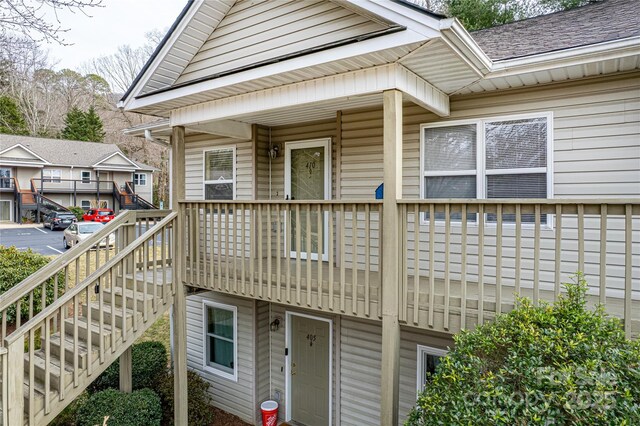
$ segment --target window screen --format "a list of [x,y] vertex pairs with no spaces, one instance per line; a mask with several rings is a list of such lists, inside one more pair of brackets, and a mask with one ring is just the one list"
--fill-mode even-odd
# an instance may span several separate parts
[[230,148],[224,148],[205,152],[204,181],[204,195],[205,199],[233,200],[234,196],[234,187],[235,183],[234,178],[234,170],[235,164],[234,149]]

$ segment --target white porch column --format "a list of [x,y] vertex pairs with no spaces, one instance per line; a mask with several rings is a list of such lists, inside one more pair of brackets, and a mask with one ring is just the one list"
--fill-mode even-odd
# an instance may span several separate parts
[[[177,228],[175,234],[175,246],[173,264],[173,279],[175,290],[172,319],[173,323],[173,361],[174,383],[174,425],[187,425],[188,417],[187,388],[186,334],[186,291],[181,274],[184,257],[184,217],[179,214]],[[172,159],[172,209],[176,212],[179,208],[178,201],[184,199],[185,193],[185,184],[184,180],[185,170],[185,128],[181,126],[172,127],[171,145]]]
[[382,245],[384,249],[382,263],[382,359],[381,382],[381,425],[394,426],[398,424],[400,326],[398,320],[398,313],[399,257],[398,253],[399,247],[398,238],[399,220],[397,200],[402,198],[402,93],[397,90],[388,90],[383,92],[383,104],[384,116],[383,120],[384,170],[383,222]]

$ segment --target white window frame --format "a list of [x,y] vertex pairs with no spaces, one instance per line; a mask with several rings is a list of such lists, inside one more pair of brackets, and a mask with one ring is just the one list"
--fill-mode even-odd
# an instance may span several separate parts
[[84,202],[88,203],[88,206],[85,211],[87,211],[91,209],[91,201],[89,200],[81,200],[80,206],[82,209],[86,209],[85,208],[83,205]]
[[425,383],[424,382],[424,378],[426,375],[425,367],[422,363],[423,358],[423,354],[425,354],[442,357],[446,356],[448,354],[448,350],[418,344],[416,354],[416,394],[419,395],[423,391]]
[[[203,149],[202,165],[202,176],[203,180],[202,191],[202,199],[205,200],[206,192],[206,184],[231,183],[233,187],[232,196],[232,200],[236,200],[237,187],[237,183],[236,174],[237,170],[236,159],[236,145],[224,145],[213,147]],[[207,153],[219,151],[229,150],[230,149],[232,150],[232,154],[233,176],[232,181],[227,179],[223,180],[216,179],[216,180],[205,180],[206,172],[206,157]],[[229,200],[218,200],[221,202],[227,201]],[[216,201],[214,200],[206,200],[209,201]]]
[[[217,376],[236,382],[238,381],[238,347],[237,306],[225,304],[208,300],[203,300],[202,313],[203,311],[203,369]],[[227,310],[233,312],[233,351],[234,361],[233,374],[209,364],[209,350],[208,339],[209,335],[208,330],[208,307]]]
[[[553,155],[553,143],[554,139],[553,132],[554,123],[553,112],[542,112],[538,113],[529,113],[500,116],[486,116],[474,119],[457,120],[420,124],[420,160],[419,199],[430,200],[425,195],[425,177],[436,176],[476,176],[476,199],[491,201],[486,197],[487,175],[501,175],[533,173],[546,173],[547,199],[552,199],[554,195],[553,188],[553,166],[554,162]],[[485,160],[486,156],[485,124],[498,121],[510,121],[530,119],[547,118],[547,133],[546,154],[547,166],[542,168],[499,169],[495,170],[486,170]],[[476,124],[476,170],[432,171],[425,171],[425,129],[429,128],[450,127],[469,124]],[[551,214],[545,227],[552,227]],[[428,224],[429,220],[422,216],[421,223]],[[467,222],[471,227],[478,224],[477,220],[473,222]],[[485,225],[496,225],[489,222],[485,222]],[[461,221],[451,221],[453,225]],[[440,220],[435,221],[439,224],[444,222]],[[533,224],[523,224],[524,227]]]
[[[81,181],[83,184],[91,183],[91,171],[81,171],[80,175]],[[85,174],[88,174],[88,178],[85,178]]]
[[[55,183],[61,183],[61,170],[59,169],[43,169],[42,174],[42,182]],[[45,175],[49,174],[49,176]],[[54,175],[54,174],[58,176],[54,176]]]
[[[147,173],[135,173],[134,171],[133,176],[133,180],[134,186],[147,186]],[[144,183],[139,183],[140,181],[140,177],[144,177]]]

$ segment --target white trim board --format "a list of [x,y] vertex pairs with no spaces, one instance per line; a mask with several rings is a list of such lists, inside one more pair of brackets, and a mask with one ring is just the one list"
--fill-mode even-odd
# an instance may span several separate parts
[[[222,378],[236,382],[238,381],[238,307],[236,306],[213,301],[212,300],[202,299],[202,319],[203,353],[202,366],[203,370]],[[207,361],[207,308],[209,307],[222,309],[234,312],[233,313],[233,319],[234,335],[233,339],[234,349],[234,373],[231,374],[216,368],[209,365]]]
[[[45,164],[49,165],[51,163],[31,150],[27,148],[20,143],[17,143],[1,151],[0,152],[0,161],[3,161],[2,160],[1,156],[5,153],[15,148],[19,148],[25,151],[36,158],[40,160]],[[27,163],[33,159],[25,159]],[[15,161],[14,160],[8,160],[6,161],[13,162]],[[20,164],[20,161],[15,163]]]
[[141,168],[139,166],[129,159],[126,156],[119,152],[115,152],[111,154],[92,165],[91,167],[98,168],[112,168],[118,170],[122,167],[123,168],[128,167],[124,165],[120,166],[121,165],[112,165],[108,164],[104,166],[100,165],[113,157],[117,155],[133,166],[136,170]]
[[[285,331],[286,335],[285,342],[285,348],[291,348],[291,316],[297,316],[329,323],[329,351],[328,349],[329,363],[329,426],[332,426],[333,420],[333,379],[334,375],[333,368],[333,320],[329,318],[300,313],[299,312],[285,311]],[[285,421],[291,421],[291,371],[289,349],[285,358]]]

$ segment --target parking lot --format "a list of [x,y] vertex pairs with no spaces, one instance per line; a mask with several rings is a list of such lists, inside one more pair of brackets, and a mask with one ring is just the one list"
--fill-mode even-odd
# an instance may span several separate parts
[[0,245],[7,246],[15,246],[20,250],[26,250],[29,248],[38,253],[49,256],[54,255],[58,255],[64,252],[62,241],[63,235],[63,230],[50,231],[49,229],[43,229],[42,225],[0,225]]

